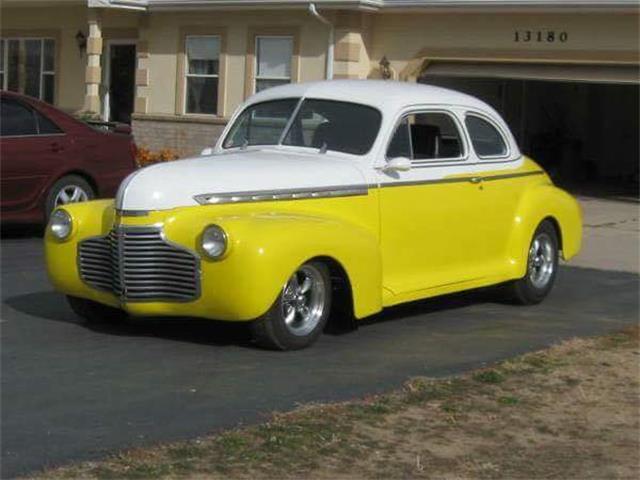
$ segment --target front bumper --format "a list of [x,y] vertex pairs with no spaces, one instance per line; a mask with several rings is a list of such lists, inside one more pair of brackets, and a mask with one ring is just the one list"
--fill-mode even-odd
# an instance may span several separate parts
[[[236,254],[221,261],[214,261],[200,254],[200,236],[205,227],[213,222],[225,221],[210,207],[187,207],[170,211],[154,212],[138,217],[121,217],[116,215],[112,201],[94,201],[64,207],[73,217],[73,231],[66,241],[58,241],[47,232],[45,236],[45,254],[49,278],[56,289],[64,294],[87,299],[124,310],[133,316],[183,316],[235,321],[246,321],[254,319],[266,312],[277,296],[277,288],[267,287],[263,281],[257,285],[261,276],[251,275],[251,270],[256,268],[255,263],[236,245]],[[123,236],[111,243],[105,242],[114,232],[158,232],[155,237],[145,237],[138,244],[125,241]]]

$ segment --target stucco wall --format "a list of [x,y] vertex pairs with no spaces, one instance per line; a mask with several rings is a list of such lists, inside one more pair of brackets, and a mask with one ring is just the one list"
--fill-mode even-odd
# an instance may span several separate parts
[[[371,68],[375,70],[380,59],[386,55],[395,71],[399,74],[405,71],[412,59],[422,54],[438,57],[523,60],[546,59],[564,61],[588,61],[590,57],[614,62],[620,59],[638,58],[638,16],[626,14],[563,14],[465,13],[445,14],[380,14],[374,16],[370,53],[371,59]],[[515,30],[522,32],[528,30],[534,32],[541,31],[567,32],[567,42],[515,42]]]
[[259,13],[203,12],[185,14],[167,13],[154,13],[150,15],[147,38],[149,43],[149,85],[148,114],[177,114],[176,110],[177,56],[181,41],[180,28],[201,27],[211,28],[213,32],[222,28],[226,30],[227,61],[226,68],[224,109],[221,116],[229,116],[244,99],[245,85],[245,57],[248,51],[249,31],[263,26],[272,27],[298,27],[300,34],[300,52],[299,75],[300,81],[320,80],[325,76],[325,56],[327,40],[327,29],[308,14],[301,12],[289,12],[285,13],[264,11]]
[[42,33],[51,32],[57,34],[56,57],[56,104],[66,110],[73,111],[81,109],[83,105],[85,88],[84,79],[85,58],[80,55],[75,38],[78,31],[87,31],[87,9],[82,7],[60,7],[56,8],[3,8],[0,18],[1,37],[26,36],[38,36]]

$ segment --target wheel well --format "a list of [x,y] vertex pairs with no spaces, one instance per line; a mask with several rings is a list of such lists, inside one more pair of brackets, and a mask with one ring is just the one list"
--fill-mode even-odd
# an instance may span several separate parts
[[562,232],[559,224],[557,220],[553,217],[549,216],[550,217],[546,217],[543,221],[548,221],[554,228],[557,236],[558,242],[558,247],[559,251],[562,251],[563,245]]
[[348,274],[342,265],[336,260],[330,257],[324,256],[313,258],[313,260],[325,264],[329,270],[331,280],[333,297],[331,310],[329,320],[325,331],[331,333],[341,333],[353,330],[357,327],[354,314],[353,307],[353,296],[351,283]]
[[100,195],[99,194],[99,190],[96,182],[90,175],[83,171],[77,170],[66,172],[62,175],[57,178],[56,181],[67,176],[73,175],[78,176],[82,178],[87,181],[92,188],[96,196]]

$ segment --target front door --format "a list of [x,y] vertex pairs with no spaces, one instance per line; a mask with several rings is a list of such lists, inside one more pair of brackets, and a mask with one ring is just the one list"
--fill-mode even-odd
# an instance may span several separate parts
[[134,105],[135,78],[136,60],[136,48],[135,44],[110,44],[109,73],[109,93],[108,97],[109,115],[108,120],[110,121],[130,124]]
[[387,151],[387,161],[396,157],[410,157],[411,169],[407,171],[380,171],[381,242],[383,264],[384,286],[401,300],[424,296],[426,290],[472,280],[482,276],[479,263],[478,246],[481,241],[477,236],[481,216],[477,209],[481,189],[474,174],[474,168],[469,159],[469,150],[463,137],[460,122],[452,113],[445,110],[415,112],[406,115],[399,125]]

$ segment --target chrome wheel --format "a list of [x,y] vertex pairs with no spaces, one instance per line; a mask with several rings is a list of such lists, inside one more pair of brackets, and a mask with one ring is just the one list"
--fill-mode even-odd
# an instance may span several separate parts
[[80,186],[76,185],[66,185],[59,191],[54,200],[54,207],[57,207],[71,203],[83,202],[88,200],[89,196],[87,192]]
[[547,233],[541,231],[534,239],[529,250],[528,267],[528,273],[529,279],[534,287],[538,289],[544,289],[549,283],[553,276],[556,264],[556,251],[554,242]]
[[301,267],[292,275],[283,288],[281,307],[286,328],[292,334],[298,336],[306,336],[314,330],[323,316],[327,295],[325,284],[322,273],[313,265],[307,264]]

